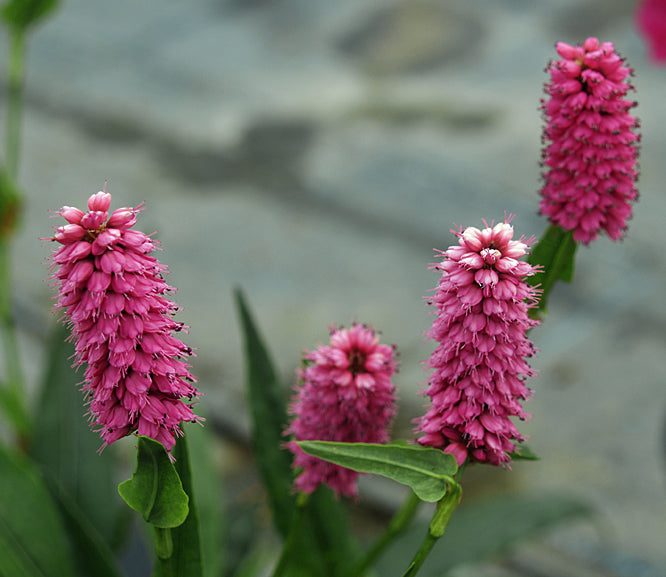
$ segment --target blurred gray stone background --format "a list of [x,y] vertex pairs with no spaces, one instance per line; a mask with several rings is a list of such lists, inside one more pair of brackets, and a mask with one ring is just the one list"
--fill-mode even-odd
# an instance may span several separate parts
[[[613,243],[605,238],[580,251],[574,285],[557,287],[546,324],[532,333],[542,352],[534,363],[540,372],[529,409],[535,418],[522,426],[543,461],[516,465],[513,470],[478,473],[481,490],[567,491],[590,500],[599,511],[607,533],[566,531],[547,544],[570,570],[532,575],[611,575],[633,577],[666,575],[666,470],[664,456],[666,306],[664,300],[665,271],[666,69],[650,65],[632,23],[633,2],[625,0],[466,0],[203,0],[195,3],[160,0],[99,2],[65,0],[58,14],[33,35],[28,54],[27,93],[20,182],[29,197],[14,254],[15,289],[25,362],[35,379],[41,370],[42,343],[52,321],[44,260],[51,249],[37,239],[51,234],[48,209],[80,205],[107,180],[114,207],[147,202],[138,224],[144,232],[158,231],[184,321],[192,327],[188,343],[199,350],[195,364],[209,417],[242,438],[246,433],[240,334],[232,302],[232,287],[243,286],[287,384],[303,350],[326,340],[328,324],[359,320],[382,330],[384,342],[397,343],[401,354],[399,436],[411,437],[411,420],[421,413],[424,400],[416,395],[427,376],[421,365],[433,348],[422,337],[431,320],[421,299],[438,279],[427,267],[435,253],[456,241],[448,229],[514,214],[517,234],[540,235],[547,223],[537,215],[541,122],[539,107],[546,67],[557,41],[581,42],[590,35],[613,43],[635,69],[637,112],[642,121],[641,196],[625,242]],[[7,46],[1,39],[3,67]]]

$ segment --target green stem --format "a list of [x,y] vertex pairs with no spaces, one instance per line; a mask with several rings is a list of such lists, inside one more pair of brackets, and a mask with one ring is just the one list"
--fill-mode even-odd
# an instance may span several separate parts
[[[0,331],[7,379],[0,393],[0,405],[16,429],[20,443],[26,442],[29,426],[29,419],[24,390],[24,378],[19,356],[16,332],[12,309],[11,288],[11,264],[9,235],[0,237]],[[10,41],[10,50],[8,72],[8,93],[6,139],[6,174],[11,183],[15,182],[18,174],[21,131],[25,37],[22,31],[12,31]],[[14,210],[11,206],[6,210]]]
[[173,542],[170,528],[163,528],[155,527],[155,532],[156,540],[155,542],[157,558],[165,560],[171,558],[173,551]]
[[174,572],[173,557],[173,542],[170,528],[161,528],[155,527],[155,536],[156,562],[159,567],[159,571],[155,573],[161,577],[177,577]]
[[310,496],[302,492],[298,494],[296,511],[292,519],[291,526],[278,563],[273,573],[273,577],[281,577],[285,574],[288,567],[293,549],[297,539],[300,534],[306,511],[306,505]]
[[19,164],[19,158],[21,134],[23,95],[23,83],[25,48],[24,33],[20,31],[13,31],[10,40],[10,49],[8,75],[8,95],[6,141],[6,169],[9,176],[13,181],[17,180]]
[[457,483],[450,485],[449,490],[445,495],[438,503],[427,533],[419,549],[415,555],[411,563],[403,575],[403,577],[414,577],[418,572],[435,544],[443,535],[453,513],[459,504],[462,497],[462,487]]
[[364,574],[366,570],[374,564],[374,563],[395,538],[407,528],[413,519],[422,501],[412,492],[408,498],[391,520],[385,532],[379,537],[365,556],[352,572],[350,577],[358,577]]
[[19,438],[25,438],[29,431],[29,423],[30,419],[26,404],[23,387],[23,375],[19,357],[15,325],[12,311],[11,302],[10,248],[8,239],[0,239],[0,329],[4,359],[7,373],[7,379],[0,394],[0,404],[15,428]]

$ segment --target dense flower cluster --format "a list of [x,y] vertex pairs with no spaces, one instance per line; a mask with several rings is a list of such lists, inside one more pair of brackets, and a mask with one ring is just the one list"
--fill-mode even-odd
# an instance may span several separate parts
[[[395,412],[395,390],[391,379],[397,368],[394,347],[381,344],[373,330],[361,324],[353,324],[350,329],[336,328],[331,331],[330,345],[319,345],[315,351],[305,351],[303,355],[304,367],[298,370],[298,380],[289,413],[295,417],[285,434],[293,436],[297,441],[312,440],[377,443],[388,441],[388,431]],[[295,455],[294,467],[302,470],[295,482],[296,489],[305,493],[312,493],[321,483],[326,484],[337,493],[347,496],[357,496],[357,472],[326,462],[306,454],[292,441],[288,445]]]
[[613,43],[601,43],[595,38],[588,38],[583,45],[574,47],[560,42],[556,47],[561,59],[549,64],[550,80],[545,89],[550,98],[542,104],[547,123],[544,133],[544,164],[546,168],[540,210],[556,225],[573,232],[574,240],[587,244],[596,239],[601,231],[605,231],[611,239],[618,240],[622,237],[632,213],[631,203],[639,196],[635,186],[639,136],[635,133],[637,121],[628,111],[636,104],[624,98],[631,87],[627,80],[631,70],[614,50]]
[[528,309],[537,303],[538,291],[524,280],[537,271],[529,263],[519,260],[526,252],[531,239],[513,240],[513,229],[508,221],[480,230],[472,226],[456,233],[460,241],[442,253],[444,260],[432,267],[443,273],[434,297],[427,300],[436,307],[436,317],[427,335],[439,343],[427,363],[433,370],[425,393],[431,398],[431,404],[425,415],[417,421],[418,442],[424,445],[439,448],[454,455],[459,465],[468,460],[498,465],[510,462],[510,455],[515,449],[514,441],[523,440],[510,417],[528,418],[520,403],[530,395],[523,379],[534,374],[524,358],[534,355],[534,348],[525,333],[539,322],[529,318]]
[[196,381],[182,357],[192,355],[192,350],[171,334],[184,328],[170,316],[179,308],[164,296],[174,290],[162,279],[167,270],[152,254],[158,243],[140,231],[132,230],[141,207],[116,209],[109,217],[111,195],[100,191],[89,198],[87,212],[66,205],[57,213],[69,223],[57,228],[53,239],[62,245],[51,256],[54,282],[59,289],[56,308],[62,309],[71,326],[76,351],[75,366],[87,364],[83,389],[87,394],[90,414],[106,446],[133,432],[150,437],[160,442],[170,451],[181,433],[180,422],[202,421],[182,399],[199,395],[192,383]]
[[642,0],[637,4],[636,19],[637,29],[646,41],[648,46],[650,58],[656,63],[666,64],[666,0]]

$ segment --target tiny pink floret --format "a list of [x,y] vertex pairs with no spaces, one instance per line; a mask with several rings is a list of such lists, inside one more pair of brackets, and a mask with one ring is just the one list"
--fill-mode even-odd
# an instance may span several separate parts
[[443,261],[431,267],[442,272],[442,276],[434,296],[427,301],[436,307],[436,317],[427,335],[439,343],[427,363],[432,371],[425,393],[432,401],[425,415],[417,420],[418,442],[452,454],[460,466],[467,460],[495,465],[508,464],[515,449],[515,443],[524,440],[512,422],[511,417],[528,418],[520,403],[531,395],[524,380],[534,374],[524,359],[534,354],[534,347],[525,334],[539,322],[529,318],[528,310],[537,304],[538,290],[530,286],[524,279],[538,271],[526,262],[517,259],[525,255],[533,239],[513,240],[513,228],[507,221],[481,230],[472,226],[456,233],[460,241],[443,252]]
[[[294,418],[285,434],[292,436],[295,441],[312,440],[375,443],[388,442],[390,426],[395,413],[395,388],[392,383],[392,376],[397,370],[394,347],[382,344],[373,330],[361,324],[353,324],[349,329],[333,328],[329,345],[320,345],[313,351],[305,351],[303,357],[305,367],[297,371],[298,379],[290,407],[290,413]],[[295,489],[305,493],[313,493],[320,484],[326,484],[337,494],[353,497],[357,495],[357,472],[321,460],[306,454],[292,441],[287,445],[295,455],[293,467],[301,471],[295,481]]]
[[622,239],[632,212],[632,203],[639,197],[636,185],[639,136],[636,132],[639,123],[629,112],[636,103],[626,99],[627,92],[633,88],[628,80],[632,71],[615,51],[612,43],[601,43],[595,38],[589,38],[579,47],[559,42],[555,48],[562,59],[549,63],[550,82],[544,87],[549,98],[541,103],[547,124],[544,130],[545,147],[543,152],[544,184],[540,192],[541,196],[540,210],[553,224],[573,232],[574,240],[586,244],[595,240],[604,231],[613,240]]
[[160,442],[170,452],[181,433],[180,423],[204,421],[193,413],[190,401],[199,396],[190,367],[183,359],[194,354],[191,349],[172,335],[184,327],[171,317],[179,308],[165,296],[175,290],[162,279],[168,270],[151,254],[159,244],[140,231],[130,230],[141,207],[117,209],[109,218],[111,194],[99,191],[88,199],[88,212],[67,205],[57,213],[70,223],[56,228],[53,240],[62,245],[51,254],[52,279],[59,290],[56,307],[64,311],[64,316],[71,326],[76,353],[75,366],[87,364],[83,389],[87,397],[91,417],[106,446],[129,434],[147,435]]

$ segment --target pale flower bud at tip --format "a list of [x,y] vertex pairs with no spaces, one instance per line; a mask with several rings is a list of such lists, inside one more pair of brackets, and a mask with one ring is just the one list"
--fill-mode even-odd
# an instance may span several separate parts
[[66,219],[69,223],[74,224],[80,224],[82,219],[85,214],[83,211],[75,207],[63,206],[59,213],[62,217]]
[[133,226],[136,222],[136,214],[134,209],[126,207],[122,207],[114,211],[110,217],[107,224],[111,228],[125,229]]
[[56,228],[54,239],[62,244],[68,244],[82,239],[86,232],[84,228],[77,224],[69,224]]
[[110,207],[111,199],[111,194],[101,191],[100,191],[90,197],[88,201],[88,207],[90,211],[108,212]]

